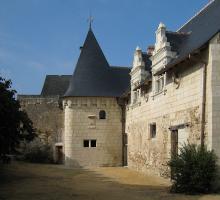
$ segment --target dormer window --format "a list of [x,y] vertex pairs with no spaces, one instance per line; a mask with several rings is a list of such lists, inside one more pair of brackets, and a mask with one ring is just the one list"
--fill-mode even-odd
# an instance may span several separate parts
[[106,112],[103,110],[102,109],[99,113],[99,119],[106,119]]

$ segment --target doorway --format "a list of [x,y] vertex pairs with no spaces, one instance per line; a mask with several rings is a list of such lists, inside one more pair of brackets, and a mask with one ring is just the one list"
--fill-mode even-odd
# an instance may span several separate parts
[[180,148],[184,146],[184,145],[188,143],[188,141],[189,133],[187,128],[184,127],[182,128],[171,129],[171,157],[175,156],[179,154],[180,154]]
[[124,134],[123,135],[123,166],[127,166],[128,165],[127,160],[127,151],[128,141],[128,137],[126,133]]
[[171,133],[171,158],[172,158],[178,155],[178,130],[172,130]]
[[56,146],[56,163],[59,164],[63,164],[64,155],[63,152],[63,146]]

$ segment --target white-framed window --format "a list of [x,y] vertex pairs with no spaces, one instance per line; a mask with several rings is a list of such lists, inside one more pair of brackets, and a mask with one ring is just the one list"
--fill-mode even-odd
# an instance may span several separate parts
[[154,89],[154,93],[157,94],[163,91],[164,87],[165,80],[165,76],[163,75],[158,75],[160,76],[156,76],[155,79],[155,84],[154,82],[155,86]]
[[138,89],[134,91],[133,92],[132,99],[132,103],[135,104],[139,102],[140,102],[141,91],[142,90]]
[[92,140],[83,140],[83,147],[88,148],[92,148],[96,147],[96,140],[94,139],[90,139]]
[[133,103],[134,105],[137,101],[138,97],[138,93],[139,92],[135,91],[133,93]]

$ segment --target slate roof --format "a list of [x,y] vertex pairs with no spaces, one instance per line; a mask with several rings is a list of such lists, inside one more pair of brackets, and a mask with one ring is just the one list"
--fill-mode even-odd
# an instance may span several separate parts
[[171,50],[177,52],[178,56],[181,50],[182,46],[189,36],[189,34],[187,33],[180,33],[176,32],[166,31],[167,42],[169,42],[171,47]]
[[114,97],[119,97],[126,89],[129,85],[130,80],[129,79],[129,72],[130,72],[129,68],[115,67],[110,67],[97,41],[91,28],[90,28],[80,54],[78,61],[76,65],[75,70],[71,78],[69,86],[64,96],[66,97],[73,96],[91,96]]
[[213,0],[205,7],[195,16],[178,30],[177,33],[180,34],[185,34],[187,33],[188,35],[178,48],[178,57],[168,64],[165,69],[162,70],[158,73],[161,73],[179,63],[187,58],[189,54],[190,54],[199,49],[203,46],[215,35],[220,31],[220,0]]
[[142,52],[143,62],[144,60],[145,66],[145,70],[151,72],[152,61],[150,59],[151,55],[148,54],[144,52]]
[[121,67],[111,66],[110,68],[113,79],[112,82],[112,87],[114,87],[115,94],[117,94],[117,96],[121,96],[130,86],[130,74],[129,74],[131,69],[127,67]]
[[45,80],[41,93],[42,96],[52,96],[56,95],[63,96],[67,89],[69,85],[69,80],[70,82],[71,75],[47,75],[45,79]]

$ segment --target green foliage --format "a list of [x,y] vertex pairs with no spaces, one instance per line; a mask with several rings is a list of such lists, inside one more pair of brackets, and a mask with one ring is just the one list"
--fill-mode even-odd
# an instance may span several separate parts
[[173,183],[171,190],[172,192],[183,193],[193,194],[202,193],[208,193],[212,192],[213,186],[217,173],[217,157],[213,151],[208,151],[205,147],[197,146],[193,144],[185,144],[180,150],[180,154],[172,158],[168,164],[171,168],[171,172]]
[[28,118],[27,114],[23,111],[21,111],[19,102],[15,98],[16,91],[12,89],[11,88],[11,84],[12,84],[10,80],[6,80],[1,77],[0,78],[0,132],[0,156],[3,155],[15,152],[17,146],[19,145],[20,141],[25,141],[23,140],[31,141],[35,136],[35,131],[33,128],[31,120]]
[[27,143],[23,153],[24,155],[24,160],[29,162],[36,163],[53,163],[53,152],[51,146],[47,144],[42,142],[39,138],[37,138],[31,142]]

